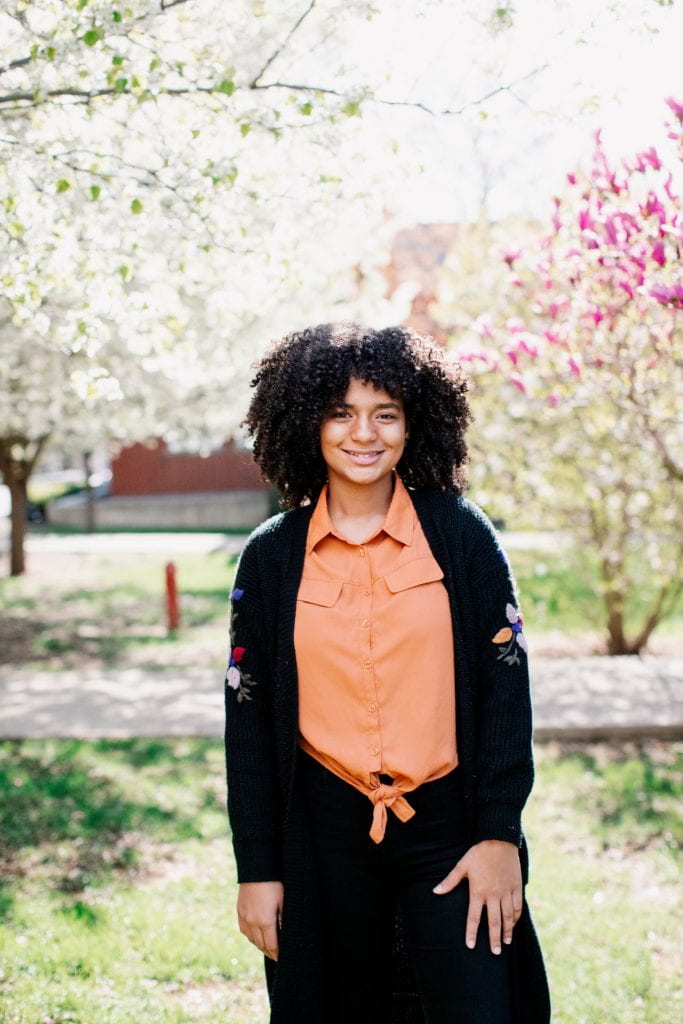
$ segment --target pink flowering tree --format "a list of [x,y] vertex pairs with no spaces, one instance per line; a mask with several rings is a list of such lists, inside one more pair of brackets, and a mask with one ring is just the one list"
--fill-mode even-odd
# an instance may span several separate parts
[[[526,230],[522,244],[503,246],[496,276],[479,293],[480,309],[453,326],[455,352],[473,371],[475,413],[479,412],[475,439],[482,452],[475,462],[486,467],[474,481],[486,491],[508,494],[506,513],[522,507],[530,518],[570,529],[598,555],[610,653],[637,653],[678,600],[683,584],[683,361],[683,208],[680,181],[683,164],[683,105],[670,98],[667,129],[675,156],[668,162],[652,147],[616,164],[609,160],[597,131],[591,167],[568,174],[565,188],[554,199],[549,230]],[[647,593],[648,607],[638,620],[628,612],[635,595]]]

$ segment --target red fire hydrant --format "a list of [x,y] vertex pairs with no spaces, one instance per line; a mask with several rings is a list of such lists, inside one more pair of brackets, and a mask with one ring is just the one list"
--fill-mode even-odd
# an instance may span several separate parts
[[180,620],[176,579],[176,568],[174,562],[168,562],[165,569],[166,579],[166,597],[167,627],[169,632],[173,632],[178,629]]

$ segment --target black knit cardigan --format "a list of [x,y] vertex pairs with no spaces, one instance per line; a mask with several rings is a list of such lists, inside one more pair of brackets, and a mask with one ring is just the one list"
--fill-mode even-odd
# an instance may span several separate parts
[[[298,690],[294,640],[295,612],[312,504],[271,517],[251,534],[239,560],[232,603],[231,640],[233,669],[225,686],[225,740],[228,811],[239,882],[280,880],[285,887],[278,962],[263,957],[271,1009],[271,1024],[326,1024],[321,1009],[318,897],[309,831],[296,769],[298,740]],[[455,655],[457,751],[463,777],[466,812],[472,844],[485,839],[503,839],[518,845],[524,884],[528,879],[528,855],[520,814],[533,784],[532,723],[527,657],[519,643],[492,642],[501,629],[510,627],[506,606],[518,607],[515,582],[491,523],[477,506],[453,492],[408,490],[428,542],[443,572],[452,616]],[[514,929],[509,959],[515,1006],[514,1024],[548,1024],[550,1017],[549,991],[541,950],[525,898],[522,915]],[[392,1024],[425,1024],[404,942],[402,921],[397,911],[394,934]]]

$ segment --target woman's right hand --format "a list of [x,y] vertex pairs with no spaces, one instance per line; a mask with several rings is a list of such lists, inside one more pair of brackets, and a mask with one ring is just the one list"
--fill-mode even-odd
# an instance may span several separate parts
[[267,956],[274,960],[278,959],[279,946],[278,939],[278,929],[281,925],[284,891],[282,882],[277,881],[241,883],[238,888],[237,912],[240,931]]

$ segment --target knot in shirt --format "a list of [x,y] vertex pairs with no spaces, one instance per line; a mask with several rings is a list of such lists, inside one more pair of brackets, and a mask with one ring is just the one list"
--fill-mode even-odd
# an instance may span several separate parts
[[382,842],[385,832],[387,817],[387,807],[391,807],[392,810],[401,821],[405,822],[414,816],[415,811],[402,794],[402,788],[398,785],[381,783],[377,786],[372,788],[368,795],[374,806],[372,824],[370,836],[375,843]]

